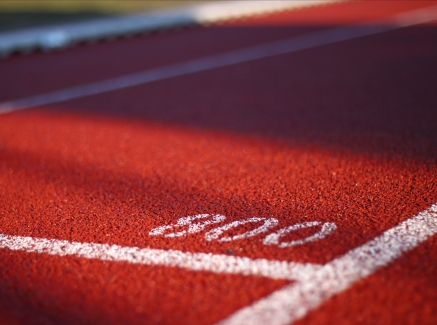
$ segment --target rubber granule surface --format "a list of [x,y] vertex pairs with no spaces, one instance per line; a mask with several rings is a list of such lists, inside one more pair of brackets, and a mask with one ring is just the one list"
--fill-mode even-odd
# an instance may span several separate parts
[[[437,104],[436,87],[437,27],[431,22],[363,37],[95,95],[0,115],[0,233],[9,236],[21,236],[155,249],[325,265],[437,203]],[[0,323],[11,324],[214,324],[289,285],[290,280],[206,271],[159,265],[142,265],[125,262],[43,254],[1,248]],[[399,13],[432,6],[435,2],[348,2],[243,19],[206,27],[73,48],[62,52],[10,58],[0,62],[1,102],[6,101],[265,43],[355,23],[387,18]],[[433,324],[437,322],[437,236],[433,237],[324,302],[293,324]],[[271,231],[251,237],[226,241],[208,240],[208,233],[217,227],[252,218],[277,218],[278,225]],[[180,218],[201,214],[222,215],[225,221],[179,237],[150,234],[156,228],[177,223]],[[299,241],[321,231],[322,224],[335,224],[335,231],[320,239],[289,247],[266,244],[265,237],[274,230],[315,221],[319,226],[297,229],[281,237],[281,242]],[[262,225],[261,220],[229,229],[219,238],[241,235]]]

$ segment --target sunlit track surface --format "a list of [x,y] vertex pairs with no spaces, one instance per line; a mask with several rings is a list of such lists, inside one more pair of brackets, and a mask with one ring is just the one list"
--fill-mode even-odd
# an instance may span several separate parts
[[436,244],[437,159],[436,35],[437,2],[357,2],[334,4],[243,19],[212,26],[79,47],[61,52],[13,57],[0,62],[0,109],[0,240],[2,267],[0,274],[0,324],[435,324],[437,320]]

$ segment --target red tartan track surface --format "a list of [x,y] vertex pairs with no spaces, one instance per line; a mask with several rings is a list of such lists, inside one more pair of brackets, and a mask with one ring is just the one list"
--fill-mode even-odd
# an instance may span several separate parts
[[[78,46],[63,51],[15,56],[0,61],[0,107],[12,108],[0,115],[0,324],[348,324],[437,324],[437,123],[437,1],[361,1],[330,4],[131,38]],[[90,84],[102,87],[101,81],[117,85],[112,89],[101,88],[94,94],[87,93]],[[130,82],[139,74],[144,77],[137,85],[120,86],[119,76]],[[53,100],[53,92],[60,90],[67,96]],[[159,77],[147,81],[151,73]]]

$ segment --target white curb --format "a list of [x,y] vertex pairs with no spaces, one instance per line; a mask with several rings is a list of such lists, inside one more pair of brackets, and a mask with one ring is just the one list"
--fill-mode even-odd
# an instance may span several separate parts
[[64,48],[81,42],[98,40],[151,31],[162,30],[187,25],[212,23],[224,20],[254,15],[336,2],[336,0],[280,0],[276,1],[219,1],[205,3],[186,8],[169,10],[119,17],[98,19],[86,22],[70,23],[47,27],[43,27],[0,33],[0,57],[6,57],[15,52],[30,52],[37,49],[48,51],[55,49]]

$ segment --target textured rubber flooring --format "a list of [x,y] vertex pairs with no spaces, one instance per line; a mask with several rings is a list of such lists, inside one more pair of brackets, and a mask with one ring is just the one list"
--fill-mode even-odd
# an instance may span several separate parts
[[[431,207],[437,200],[437,27],[433,22],[327,45],[54,104],[0,115],[0,233],[7,235],[223,255],[323,265],[364,244],[389,229]],[[288,280],[191,270],[175,267],[145,265],[0,249],[0,324],[214,324],[289,284]],[[0,101],[11,100],[219,53],[350,24],[388,18],[396,14],[437,4],[429,1],[369,2],[341,3],[245,19],[214,26],[177,31],[73,48],[62,52],[15,57],[0,62]],[[311,310],[294,324],[437,324],[437,239],[435,235],[411,251]],[[274,230],[307,222],[334,223],[337,229],[322,239],[288,247],[265,244],[265,234],[230,241],[208,240],[205,234],[216,226],[210,225],[203,231],[178,237],[152,236],[152,230],[198,214],[221,214],[227,219],[217,225],[254,218],[277,218],[278,224]],[[291,232],[281,238],[284,243],[309,237],[321,229],[317,226]],[[246,223],[225,233],[231,237],[254,229],[263,223]]]

